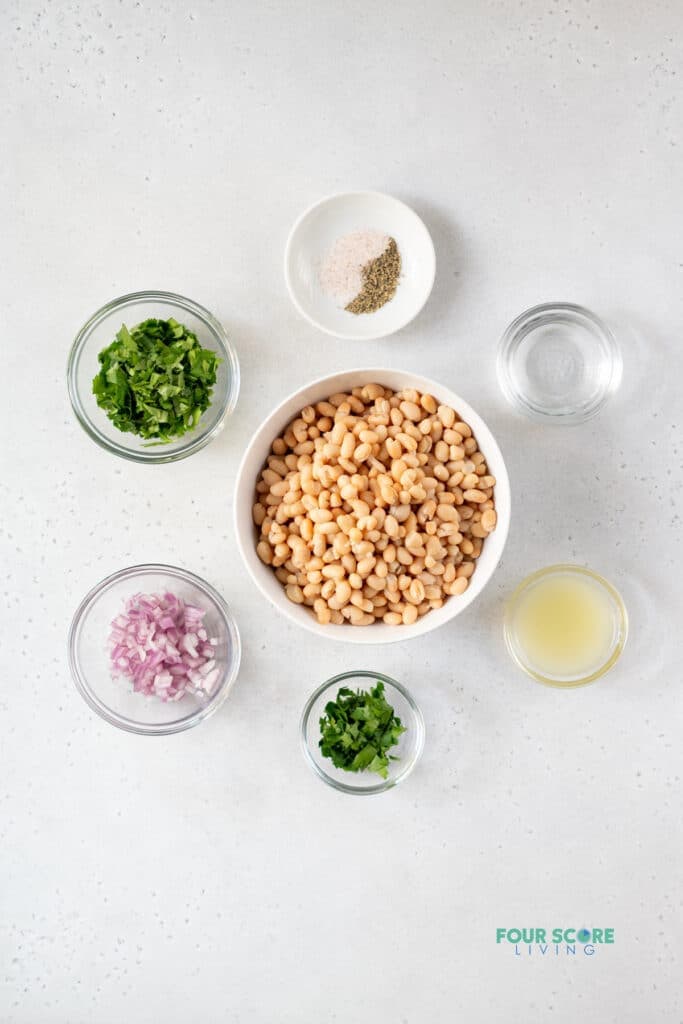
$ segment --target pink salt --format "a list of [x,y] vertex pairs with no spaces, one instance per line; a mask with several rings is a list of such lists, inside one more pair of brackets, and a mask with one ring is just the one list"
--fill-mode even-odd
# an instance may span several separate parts
[[325,293],[334,298],[343,306],[348,305],[360,292],[363,286],[362,269],[371,261],[379,258],[386,249],[390,240],[388,235],[368,230],[362,230],[339,237],[323,259],[319,275],[321,287]]

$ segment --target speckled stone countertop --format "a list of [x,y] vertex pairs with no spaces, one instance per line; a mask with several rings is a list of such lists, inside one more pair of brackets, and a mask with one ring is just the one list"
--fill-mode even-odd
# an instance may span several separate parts
[[[634,1024],[682,1021],[681,673],[683,206],[683,7],[678,0],[557,0],[373,3],[49,2],[6,0],[2,5],[2,315],[2,780],[0,790],[0,1019],[5,1024],[187,1024],[290,1024],[544,1021]],[[484,595],[454,623],[416,642],[360,651],[303,634],[272,613],[241,568],[231,528],[231,498],[239,456],[263,415],[288,392],[326,371],[384,363],[436,377],[467,398],[492,426],[508,459],[515,514],[504,560]],[[204,303],[225,323],[239,352],[244,382],[237,412],[220,438],[187,462],[155,468],[126,464],[98,449],[78,427],[67,402],[64,362],[74,333],[93,310],[117,294],[148,287],[175,290]],[[122,734],[92,715],[69,680],[64,644],[71,614],[87,588],[120,566],[159,559],[205,574],[236,611],[244,643],[243,669],[232,695],[216,717],[190,733],[156,741]],[[412,325],[390,340],[355,346],[324,336],[297,317],[284,288],[281,255],[289,227],[301,210],[324,194],[351,188],[379,188],[411,203],[433,232],[438,274],[431,301]],[[618,335],[626,363],[622,390],[597,419],[577,429],[553,430],[521,420],[504,403],[495,380],[494,348],[506,324],[525,307],[551,298],[581,302],[607,319]],[[424,758],[404,787],[361,801],[329,790],[307,769],[298,746],[298,717],[307,695],[324,677],[354,666],[381,669],[405,681],[422,706],[428,731]],[[526,572],[563,559],[588,564],[618,584],[632,616],[630,642],[617,670],[591,688],[556,693],[531,682],[509,663],[501,637],[502,602]],[[496,945],[496,927],[614,927],[615,944],[572,956]]]

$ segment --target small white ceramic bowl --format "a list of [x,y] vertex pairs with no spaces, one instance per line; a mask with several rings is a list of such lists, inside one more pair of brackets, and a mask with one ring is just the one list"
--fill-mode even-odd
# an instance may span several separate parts
[[[285,277],[290,296],[300,313],[322,331],[340,338],[352,340],[367,340],[384,337],[401,329],[419,313],[431,293],[435,275],[435,253],[432,240],[424,223],[410,207],[393,197],[378,192],[362,191],[333,195],[318,202],[305,211],[292,228],[285,250]],[[395,238],[401,257],[402,269],[395,296],[375,313],[357,315],[346,311],[336,300],[323,292],[319,280],[320,267],[326,254],[341,235],[370,229]]]
[[[478,414],[458,395],[434,381],[409,372],[379,368],[346,370],[314,381],[289,396],[268,416],[256,432],[244,455],[238,472],[234,500],[235,529],[239,549],[248,571],[263,594],[287,619],[322,637],[359,644],[376,644],[402,641],[425,634],[454,618],[474,601],[494,573],[503,551],[509,528],[511,509],[510,485],[502,454],[490,430]],[[496,529],[487,539],[468,588],[463,595],[450,597],[440,609],[432,610],[412,625],[391,626],[381,622],[366,627],[354,627],[350,625],[319,624],[311,610],[293,603],[286,597],[284,589],[271,568],[263,564],[256,553],[257,532],[252,519],[256,483],[274,440],[301,409],[335,394],[375,381],[396,391],[408,387],[433,394],[438,401],[453,407],[473,431],[492,474],[496,477],[495,500],[498,520]]]

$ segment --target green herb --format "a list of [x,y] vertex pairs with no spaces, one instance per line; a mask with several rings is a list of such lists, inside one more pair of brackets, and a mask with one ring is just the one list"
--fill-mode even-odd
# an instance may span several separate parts
[[202,414],[210,405],[219,359],[213,351],[202,348],[195,334],[172,318],[168,320],[147,319],[130,330],[123,324],[111,345],[99,353],[100,370],[93,380],[92,389],[99,405],[119,430],[136,434],[148,440],[166,443],[195,428]]
[[320,720],[321,737],[319,745],[323,756],[331,759],[336,767],[348,771],[373,771],[386,779],[389,761],[399,759],[387,754],[388,750],[397,744],[401,735],[406,731],[385,698],[383,682],[378,681],[370,691],[353,691],[346,687],[340,688],[336,700],[327,703],[324,716]]
[[366,314],[375,312],[393,298],[398,286],[401,270],[401,257],[395,240],[390,238],[387,247],[382,255],[366,264],[362,269],[362,278],[363,284],[360,292],[344,309],[355,314]]

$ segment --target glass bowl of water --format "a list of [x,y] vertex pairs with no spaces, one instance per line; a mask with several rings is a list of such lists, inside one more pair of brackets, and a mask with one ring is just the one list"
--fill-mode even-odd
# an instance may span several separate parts
[[519,315],[508,327],[500,342],[497,361],[498,378],[503,392],[512,405],[534,419],[561,424],[576,424],[586,421],[598,413],[609,397],[619,386],[622,369],[621,355],[615,338],[607,326],[592,312],[580,306],[567,303],[546,303],[532,308]]

